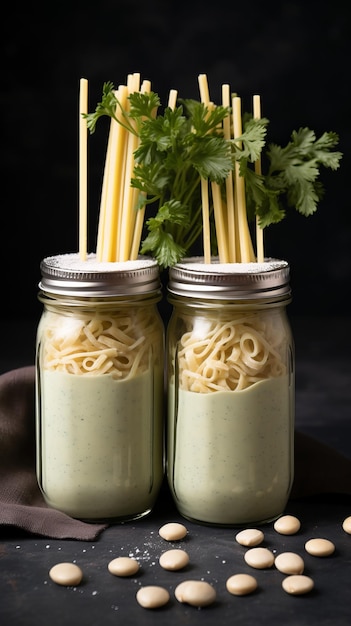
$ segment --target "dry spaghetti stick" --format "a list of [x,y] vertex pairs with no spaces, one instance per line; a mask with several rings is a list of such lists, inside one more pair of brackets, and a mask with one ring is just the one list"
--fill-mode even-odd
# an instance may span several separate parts
[[[210,229],[209,210],[208,180],[201,178],[202,211],[203,231],[204,263],[211,263]],[[201,101],[205,103],[209,103],[209,93],[208,89],[207,78],[205,74],[198,75],[198,79]]]
[[[224,224],[224,211],[221,197],[221,193],[219,184],[215,182],[211,182],[212,195],[214,207],[214,212],[218,249],[219,259],[221,263],[225,263],[229,261],[226,231]],[[210,101],[207,77],[205,74],[201,74],[198,78],[200,91],[201,102],[207,106],[207,107],[214,106]]]
[[198,77],[198,81],[200,93],[201,102],[202,102],[206,105],[208,105],[210,101],[208,83],[206,74],[200,74]]
[[220,184],[211,181],[212,196],[213,200],[215,223],[217,239],[219,259],[220,263],[228,263],[229,261],[227,242],[226,232],[224,224],[224,211],[222,202]]
[[96,257],[99,262],[101,262],[103,257],[103,235],[105,227],[106,219],[106,207],[107,185],[107,174],[109,167],[111,150],[112,138],[111,126],[113,121],[111,118],[110,125],[110,131],[108,137],[108,142],[105,160],[105,164],[101,195],[99,215],[98,226],[97,242],[96,247]]
[[203,236],[204,258],[204,262],[209,264],[211,261],[211,253],[210,236],[209,213],[208,183],[206,179],[201,178],[202,209],[203,229]]
[[[234,184],[232,171],[231,170],[225,182],[226,188],[227,214],[228,232],[228,237],[227,239],[229,262],[236,262],[236,237],[235,214]],[[227,83],[222,86],[222,103],[224,107],[230,107],[230,87]],[[223,121],[224,138],[229,141],[231,140],[230,119],[229,114]]]
[[[118,124],[113,118],[111,118],[105,162],[99,216],[96,252],[98,262],[111,260],[110,255],[111,224],[112,216],[118,209],[118,191],[116,191],[117,182],[116,175],[118,178],[118,182],[120,185],[120,175],[121,167],[116,168],[116,153],[121,151],[123,156],[123,149],[124,129],[119,129]],[[115,93],[118,100],[121,101],[122,86]],[[118,116],[118,111],[116,106],[116,116]]]
[[[132,240],[136,217],[134,204],[135,198],[134,190],[131,186],[130,182],[133,174],[134,164],[134,152],[137,148],[138,138],[134,133],[128,132],[127,142],[126,165],[124,179],[124,189],[122,207],[121,225],[120,234],[117,251],[117,261],[125,261],[129,259],[131,252]],[[129,94],[140,90],[140,74],[135,73],[128,78],[128,84]],[[134,124],[133,119],[130,124]]]
[[[240,167],[238,162],[235,163],[235,177],[236,199],[236,203],[238,215],[238,228],[240,247],[240,262],[251,262],[254,257],[251,239],[247,221],[246,207],[245,186],[244,180],[242,176],[240,176]],[[236,96],[232,99],[233,107],[233,119],[234,137],[238,137],[242,135],[241,104],[241,98]],[[241,142],[236,143],[241,147]]]
[[79,124],[79,255],[82,260],[86,260],[87,248],[87,123],[85,118],[83,118],[83,114],[87,114],[88,110],[88,81],[81,77],[80,84]]
[[[99,261],[115,261],[116,257],[117,239],[118,235],[121,206],[121,194],[123,190],[123,185],[126,142],[126,129],[115,120],[111,119],[110,129],[105,167],[98,234],[97,255]],[[122,85],[115,93],[123,109],[126,105],[128,92],[127,86]],[[119,108],[116,107],[116,117],[118,118],[120,114]]]
[[[140,247],[143,226],[144,222],[145,210],[145,205],[138,209],[135,209],[137,212],[136,216],[131,248],[130,259],[133,260],[137,259],[138,254]],[[141,87],[141,93],[150,93],[151,89],[151,81],[144,80]],[[146,194],[142,192],[138,192],[138,190],[134,188],[135,197],[134,206],[136,206],[138,195],[138,193],[142,195],[146,198]]]
[[[211,182],[212,196],[213,197],[214,209],[215,223],[219,256],[220,262],[224,263],[228,262],[228,250],[225,232],[224,221],[223,208],[219,183]],[[208,107],[213,106],[210,101],[207,77],[205,74],[201,74],[198,78],[200,92],[201,102]],[[209,230],[209,225],[205,227]],[[207,211],[205,214],[207,220]]]
[[110,129],[111,137],[110,149],[107,162],[108,167],[107,174],[105,201],[103,229],[103,241],[101,251],[103,261],[115,261],[115,256],[119,207],[119,188],[122,168],[124,149],[124,143],[125,139],[121,137],[124,131],[114,119],[111,119],[111,125]]
[[168,107],[174,110],[174,107],[175,109],[178,93],[178,91],[173,89],[169,91]]
[[[257,262],[262,263],[264,260],[264,253],[263,232],[263,228],[261,228],[259,224],[259,219],[256,215],[256,236],[257,258]],[[260,95],[253,95],[253,114],[255,119],[261,119],[261,110]],[[259,157],[255,162],[255,170],[256,174],[261,175],[262,172],[261,167],[261,160]]]

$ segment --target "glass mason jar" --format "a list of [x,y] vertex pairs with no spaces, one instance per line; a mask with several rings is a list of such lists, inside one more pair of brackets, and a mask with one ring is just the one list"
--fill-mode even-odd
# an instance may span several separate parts
[[156,303],[162,298],[158,264],[149,258],[119,263],[96,263],[94,255],[88,255],[87,261],[80,261],[76,253],[45,258],[42,262],[39,298],[43,305],[43,312],[37,329],[36,405],[37,479],[47,504],[73,517],[89,521],[115,522],[142,517],[152,511],[164,474],[163,396],[164,392],[164,328]]
[[272,521],[282,513],[287,503],[293,482],[294,438],[294,345],[290,326],[286,313],[286,306],[291,300],[288,264],[284,261],[269,259],[263,263],[235,264],[203,263],[198,258],[190,258],[174,266],[169,273],[168,297],[173,309],[167,331],[168,409],[167,434],[167,478],[178,510],[187,519],[206,524],[232,526]]

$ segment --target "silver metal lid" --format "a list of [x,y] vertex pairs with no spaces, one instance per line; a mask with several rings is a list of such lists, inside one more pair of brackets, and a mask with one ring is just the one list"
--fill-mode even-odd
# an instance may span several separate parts
[[97,262],[95,254],[88,254],[86,260],[81,260],[78,253],[72,253],[43,258],[40,267],[42,277],[38,287],[43,291],[50,294],[79,297],[98,297],[129,296],[156,293],[161,287],[159,267],[154,259],[140,256],[137,260],[118,262]]
[[190,257],[170,268],[168,290],[170,294],[200,299],[225,299],[236,300],[289,297],[291,293],[289,281],[290,275],[289,265],[286,261],[277,259],[267,259],[262,263],[219,263],[217,258],[209,264],[205,264],[202,257]]

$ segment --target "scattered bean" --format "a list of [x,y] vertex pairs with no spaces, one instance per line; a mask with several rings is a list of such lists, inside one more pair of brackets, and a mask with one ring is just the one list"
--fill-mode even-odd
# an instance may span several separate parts
[[55,565],[50,569],[49,574],[50,578],[56,583],[60,585],[66,586],[79,585],[81,582],[83,577],[83,573],[80,567],[73,563],[67,562],[63,562]]
[[178,549],[173,549],[165,552],[161,555],[159,559],[159,563],[161,567],[167,570],[171,570],[172,571],[181,569],[188,565],[189,561],[189,556],[184,550]]
[[304,562],[301,556],[295,553],[291,552],[285,552],[280,554],[275,557],[275,565],[278,570],[283,573],[288,574],[302,574],[304,570]]
[[274,524],[274,529],[279,533],[285,535],[291,535],[297,533],[300,529],[301,525],[300,521],[297,517],[290,515],[286,515],[277,519]]
[[290,575],[285,578],[282,582],[282,586],[285,591],[290,594],[295,595],[299,595],[307,593],[311,591],[314,587],[314,583],[313,579],[308,576],[304,575]]
[[257,569],[261,569],[268,568],[272,566],[274,562],[274,555],[269,549],[265,548],[258,548],[251,548],[245,553],[244,558],[245,562],[252,567]]
[[164,524],[159,530],[159,535],[164,539],[168,541],[179,540],[183,538],[187,535],[187,528],[181,523],[172,522]]
[[226,583],[226,587],[227,591],[233,595],[241,596],[249,594],[256,590],[258,584],[256,579],[252,576],[248,574],[243,573],[239,573],[232,576],[227,579]]
[[[284,552],[275,556],[269,548],[256,547],[264,541],[264,532],[255,528],[246,528],[236,534],[235,538],[238,543],[249,548],[244,555],[245,562],[250,566],[257,569],[269,568],[273,565],[286,576],[282,582],[282,588],[290,595],[301,595],[310,592],[314,587],[314,581],[311,577],[304,575],[304,560],[300,555],[293,552]],[[214,603],[217,596],[215,588],[208,582],[201,580],[185,580],[175,587],[174,595],[178,601],[200,608]],[[83,572],[77,564],[62,561],[49,569],[49,576],[55,583],[65,586],[79,585],[83,578]],[[165,588],[154,584],[138,588],[136,599],[140,606],[151,609],[161,607],[169,602],[171,593]],[[229,593],[236,596],[243,596],[253,592],[259,587],[255,577],[245,573],[231,575],[226,581],[226,588]],[[172,571],[179,570],[187,566],[189,562],[189,556],[184,549],[172,549],[164,552],[159,558],[159,565],[164,569]],[[136,574],[140,568],[138,561],[130,557],[117,557],[108,563],[108,571],[115,576],[127,577]],[[305,542],[305,550],[312,556],[325,557],[334,553],[336,547],[332,541],[322,538],[313,538]],[[176,541],[184,538],[189,530],[181,523],[171,522],[159,527],[159,536],[168,541]],[[297,516],[285,515],[274,521],[274,528],[279,534],[292,535],[299,531],[301,524]],[[342,528],[346,533],[351,534],[351,516],[347,516],[342,523]]]
[[314,556],[319,556],[323,557],[331,555],[335,550],[335,545],[330,540],[321,538],[316,538],[308,540],[305,544],[305,548],[308,553]]
[[160,586],[151,585],[142,587],[137,591],[136,595],[136,599],[139,604],[144,608],[152,609],[154,608],[158,608],[165,605],[170,599],[170,595],[168,590]]
[[264,534],[261,530],[255,529],[245,529],[236,534],[236,541],[240,544],[246,546],[256,546],[260,544],[264,539]]
[[108,567],[109,572],[115,576],[126,577],[137,573],[140,567],[139,563],[134,559],[130,557],[118,557],[109,562]]
[[182,603],[186,603],[193,606],[200,607],[208,606],[214,602],[216,598],[216,591],[207,581],[187,580],[178,585],[175,590],[175,596],[178,601]]
[[342,524],[342,527],[345,532],[349,534],[351,534],[351,516],[350,516],[346,518],[345,519]]

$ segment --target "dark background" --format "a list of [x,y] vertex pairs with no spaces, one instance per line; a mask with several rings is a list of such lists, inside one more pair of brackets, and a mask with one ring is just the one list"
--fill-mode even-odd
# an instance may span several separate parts
[[[242,97],[244,110],[250,110],[253,93],[261,94],[263,115],[269,119],[269,141],[286,145],[293,130],[306,125],[318,134],[332,130],[340,135],[339,148],[344,154],[339,171],[322,170],[322,180],[327,191],[316,214],[307,218],[292,211],[282,223],[266,229],[266,255],[287,259],[291,264],[293,296],[291,315],[348,314],[347,303],[351,271],[350,236],[350,151],[349,52],[351,29],[342,2],[270,1],[230,2],[224,0],[220,3],[127,0],[123,2],[106,0],[102,2],[62,2],[52,5],[11,3],[2,19],[1,52],[1,248],[2,318],[36,320],[42,309],[36,298],[40,261],[45,256],[77,250],[78,146],[78,99],[79,79],[84,76],[89,82],[89,109],[93,110],[101,95],[103,82],[124,83],[128,74],[136,71],[152,81],[152,87],[166,103],[170,89],[177,89],[181,97],[198,97],[198,73],[207,73],[212,101],[220,102],[222,83],[227,83]],[[107,135],[102,124],[89,142],[89,187],[90,249],[95,250],[95,235]]]

